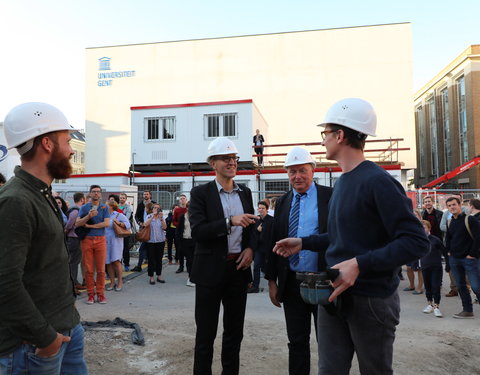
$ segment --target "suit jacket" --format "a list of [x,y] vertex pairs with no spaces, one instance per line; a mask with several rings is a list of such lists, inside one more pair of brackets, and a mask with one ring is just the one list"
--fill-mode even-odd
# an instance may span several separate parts
[[[215,286],[220,284],[224,275],[228,252],[227,225],[219,193],[215,181],[212,181],[206,184],[194,187],[190,192],[191,196],[189,209],[192,237],[195,242],[194,260],[190,277],[191,281],[200,285]],[[242,184],[237,184],[240,188],[239,195],[243,207],[244,213],[254,214],[252,197],[250,189]],[[242,252],[245,248],[252,247],[252,242],[251,233],[254,226],[250,226],[243,229],[242,236]],[[251,282],[252,278],[250,269],[241,271],[244,275],[246,283]]]
[[[270,251],[267,254],[267,262],[265,274],[265,279],[277,281],[278,285],[278,298],[281,303],[283,300],[283,294],[285,289],[285,285],[288,273],[290,271],[288,258],[281,257],[271,251],[276,241],[283,239],[288,237],[288,224],[291,205],[293,197],[293,191],[290,191],[277,200],[275,211],[274,221],[273,240]],[[317,190],[318,222],[319,233],[323,233],[327,232],[328,203],[334,189],[321,185],[315,184]],[[319,255],[318,266],[319,270],[325,269],[326,267],[324,258]]]
[[[262,221],[259,220],[256,222],[252,231],[253,239],[253,248],[255,252],[260,252],[266,254],[271,250],[271,245],[273,241],[273,220],[274,220],[272,216],[266,215]],[[261,222],[262,224],[262,230],[260,233],[257,229]]]

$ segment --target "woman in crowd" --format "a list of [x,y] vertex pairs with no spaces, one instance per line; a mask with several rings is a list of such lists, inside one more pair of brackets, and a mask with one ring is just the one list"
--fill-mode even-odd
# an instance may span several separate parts
[[148,266],[148,271],[149,281],[151,285],[155,285],[154,272],[156,275],[156,281],[160,283],[165,283],[165,280],[161,278],[162,268],[162,262],[166,238],[165,231],[167,227],[166,223],[163,217],[163,213],[159,204],[149,203],[146,206],[146,210],[148,215],[144,225],[146,226],[150,226],[150,239],[146,244],[147,248]]
[[[106,287],[106,290],[110,290],[121,291],[123,287],[122,272],[122,266],[121,264],[123,252],[123,247],[124,243],[123,238],[117,237],[113,227],[114,223],[124,228],[128,229],[132,228],[129,221],[124,214],[117,212],[118,206],[116,201],[112,199],[107,202],[110,215],[110,223],[105,232],[106,237],[107,249],[106,260],[107,272],[109,276],[110,282],[109,286]],[[117,278],[117,283],[115,283],[115,278]]]
[[423,311],[425,313],[431,313],[433,312],[436,317],[443,317],[439,307],[441,296],[441,288],[443,275],[442,260],[442,255],[445,255],[446,250],[439,238],[430,234],[431,228],[430,222],[426,220],[422,220],[422,224],[430,242],[430,252],[421,259],[422,271],[425,288],[425,292],[427,300],[427,305]]
[[59,208],[60,208],[62,215],[63,221],[63,225],[65,226],[68,220],[67,215],[68,207],[64,199],[59,196],[56,196],[55,199]]

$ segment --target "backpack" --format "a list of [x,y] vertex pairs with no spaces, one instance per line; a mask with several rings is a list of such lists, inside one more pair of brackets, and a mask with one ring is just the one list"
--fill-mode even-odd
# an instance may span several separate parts
[[[79,240],[83,240],[88,234],[90,230],[90,229],[83,227],[76,227],[74,230],[75,233],[79,239]],[[69,217],[70,213],[74,211],[75,210],[79,211],[79,208],[77,207],[73,207],[69,209],[66,214],[67,218]]]
[[[467,230],[467,231],[472,239],[473,241],[474,239],[474,238],[470,228],[469,221],[468,222],[469,215],[466,215],[465,218],[465,226]],[[447,227],[448,229],[451,222],[451,218],[447,220]]]

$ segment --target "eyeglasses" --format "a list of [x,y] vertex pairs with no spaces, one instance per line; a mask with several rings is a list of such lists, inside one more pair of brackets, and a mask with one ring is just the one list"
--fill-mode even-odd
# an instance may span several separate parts
[[214,159],[217,160],[221,160],[226,163],[229,163],[231,159],[232,160],[234,161],[232,162],[239,163],[237,162],[241,159],[240,158],[239,156],[230,156],[226,155],[224,156],[218,156]]
[[325,130],[321,132],[322,141],[323,140],[325,140],[327,134],[334,133],[338,132],[338,130]]

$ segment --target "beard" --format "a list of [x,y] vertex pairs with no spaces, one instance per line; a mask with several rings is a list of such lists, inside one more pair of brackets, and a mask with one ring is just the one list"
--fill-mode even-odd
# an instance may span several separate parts
[[66,179],[70,177],[72,173],[72,167],[70,161],[70,157],[65,157],[59,152],[56,146],[49,161],[48,160],[47,167],[48,171],[51,177],[55,179]]

